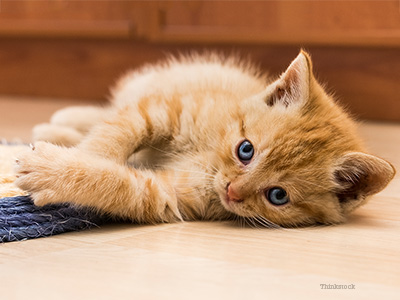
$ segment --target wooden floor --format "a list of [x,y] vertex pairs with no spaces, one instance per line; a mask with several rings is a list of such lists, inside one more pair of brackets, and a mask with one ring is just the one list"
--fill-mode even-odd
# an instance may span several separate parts
[[[1,299],[266,299],[340,299],[400,299],[400,177],[398,174],[389,187],[356,212],[347,223],[339,226],[283,230],[240,228],[228,223],[193,222],[153,226],[111,225],[89,231],[64,234],[52,237],[0,245],[0,275]],[[0,97],[0,138],[29,140],[31,126],[36,123],[46,121],[53,111],[72,102],[68,101],[25,100]],[[373,153],[390,160],[400,171],[400,124],[365,123],[361,127],[361,132]],[[348,289],[321,289],[325,285],[347,285]]]

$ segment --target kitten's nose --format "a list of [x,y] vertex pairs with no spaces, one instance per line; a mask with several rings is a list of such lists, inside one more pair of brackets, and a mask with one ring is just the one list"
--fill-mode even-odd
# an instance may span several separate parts
[[233,185],[229,184],[227,190],[227,194],[229,202],[230,201],[238,202],[242,202],[244,200],[242,199],[241,199],[239,195],[232,186]]

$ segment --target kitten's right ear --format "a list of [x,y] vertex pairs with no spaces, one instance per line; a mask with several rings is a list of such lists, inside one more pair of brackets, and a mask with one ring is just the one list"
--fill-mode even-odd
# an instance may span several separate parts
[[297,57],[293,61],[288,68],[275,83],[274,83],[268,88],[269,92],[266,100],[267,106],[273,106],[277,104],[282,104],[287,107],[293,104],[306,102],[309,97],[310,91],[310,84],[312,73],[312,64],[310,56],[302,50]]
[[365,197],[379,192],[386,187],[388,183],[392,180],[395,174],[395,170],[393,166],[386,161],[375,156],[359,152],[353,152],[345,155],[341,158],[338,161],[333,174],[335,180],[338,186],[336,194],[343,211],[347,212],[352,210],[364,202]]

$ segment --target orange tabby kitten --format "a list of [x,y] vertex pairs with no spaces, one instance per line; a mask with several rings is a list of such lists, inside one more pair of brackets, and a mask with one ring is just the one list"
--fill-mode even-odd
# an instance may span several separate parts
[[310,57],[302,51],[288,68],[277,80],[270,82],[254,68],[235,59],[225,59],[214,55],[196,56],[145,67],[124,77],[114,89],[112,106],[107,108],[83,107],[69,108],[56,113],[50,123],[37,126],[34,131],[36,143],[32,150],[20,155],[16,165],[17,185],[30,193],[36,205],[65,202],[92,207],[109,214],[142,223],[169,222],[180,220],[223,219],[240,216],[265,225],[297,226],[321,223],[330,224],[344,221],[349,212],[366,202],[367,197],[382,190],[394,176],[395,169],[384,160],[365,153],[354,127],[353,121],[338,107],[313,76]]

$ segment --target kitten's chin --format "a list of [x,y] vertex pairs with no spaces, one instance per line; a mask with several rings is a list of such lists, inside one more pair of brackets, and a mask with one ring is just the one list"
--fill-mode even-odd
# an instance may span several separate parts
[[235,201],[229,198],[229,197],[226,192],[223,194],[219,193],[219,195],[220,201],[223,207],[229,212],[242,217],[249,217],[251,216],[247,214],[242,211],[242,202],[244,201]]
[[218,191],[218,193],[219,199],[222,205],[227,211],[237,214],[237,211],[235,210],[234,205],[227,194],[225,189]]

